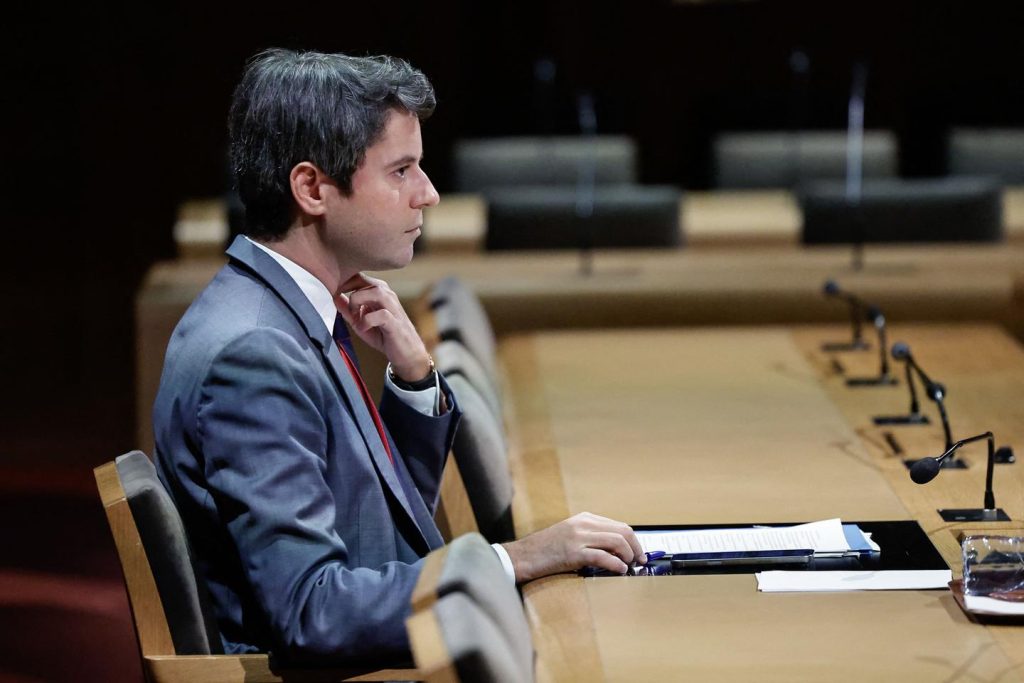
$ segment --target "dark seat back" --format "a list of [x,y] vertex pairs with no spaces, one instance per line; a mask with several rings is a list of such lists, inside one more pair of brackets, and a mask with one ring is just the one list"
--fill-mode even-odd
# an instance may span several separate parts
[[117,472],[143,545],[164,610],[176,655],[202,655],[223,653],[222,643],[204,585],[198,581],[193,559],[180,515],[159,479],[152,463],[142,451],[132,451],[115,459]]
[[636,147],[631,138],[621,136],[572,137],[566,136],[469,139],[458,141],[455,146],[454,161],[457,192],[479,192],[491,189],[520,186],[575,186],[583,172],[592,172],[597,185],[631,184],[636,180]]
[[488,214],[485,246],[487,250],[540,249],[677,247],[684,243],[679,218],[682,193],[675,187],[634,185],[595,188],[591,206],[574,187],[537,187],[496,190],[487,194]]
[[1001,188],[995,180],[975,177],[951,177],[942,179],[873,181],[864,183],[859,204],[847,201],[845,185],[840,182],[825,182],[809,184],[798,193],[804,219],[802,241],[806,244],[872,242],[993,242],[1003,240]]
[[[716,188],[752,188],[793,187],[802,182],[821,179],[838,179],[846,176],[847,138],[846,130],[829,131],[798,131],[728,132],[719,134],[714,141],[713,158]],[[895,136],[890,131],[866,131],[862,145],[862,173],[865,178],[880,178],[896,176],[897,171],[897,156]]]

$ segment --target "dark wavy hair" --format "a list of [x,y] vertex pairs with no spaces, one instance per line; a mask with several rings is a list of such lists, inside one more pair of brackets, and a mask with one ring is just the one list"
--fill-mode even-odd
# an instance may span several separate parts
[[289,182],[290,170],[301,161],[311,162],[336,181],[343,192],[351,193],[351,176],[363,161],[367,149],[379,139],[392,109],[409,111],[422,120],[430,116],[436,104],[433,88],[423,73],[402,60],[386,56],[359,57],[271,48],[252,58],[234,94],[229,116],[230,160],[236,186],[246,210],[246,235],[272,241],[283,237],[288,229],[294,207]]

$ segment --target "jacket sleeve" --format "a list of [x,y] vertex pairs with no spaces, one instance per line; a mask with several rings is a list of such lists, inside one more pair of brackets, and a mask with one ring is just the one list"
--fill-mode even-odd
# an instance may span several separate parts
[[403,459],[417,489],[431,514],[435,513],[439,493],[440,481],[461,415],[461,409],[444,377],[438,373],[441,388],[448,406],[447,412],[439,416],[427,416],[412,408],[385,385],[380,404],[380,415],[391,437]]
[[[216,357],[206,373],[197,410],[197,431],[205,475],[219,515],[234,543],[243,570],[276,644],[275,653],[290,662],[313,663],[363,659],[409,659],[409,647],[404,622],[410,611],[409,599],[422,565],[393,562],[371,568],[353,566],[348,549],[335,530],[335,496],[326,479],[327,428],[323,411],[325,386],[310,366],[309,349],[281,331],[260,327],[234,340]],[[329,444],[335,453],[344,444]]]

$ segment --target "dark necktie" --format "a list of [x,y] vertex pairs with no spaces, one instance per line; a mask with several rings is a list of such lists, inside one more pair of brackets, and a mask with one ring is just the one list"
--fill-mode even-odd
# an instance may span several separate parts
[[384,429],[383,423],[376,406],[359,372],[356,356],[349,331],[340,313],[336,317],[332,335],[347,367],[358,387],[368,410],[372,418],[390,462],[394,465],[394,459]]

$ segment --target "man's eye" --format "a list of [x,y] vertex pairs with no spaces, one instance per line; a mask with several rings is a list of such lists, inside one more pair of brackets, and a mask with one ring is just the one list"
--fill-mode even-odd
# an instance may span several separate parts
[[407,171],[409,167],[408,166],[404,166],[397,169],[396,169],[395,173],[401,178],[405,178]]

